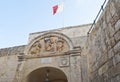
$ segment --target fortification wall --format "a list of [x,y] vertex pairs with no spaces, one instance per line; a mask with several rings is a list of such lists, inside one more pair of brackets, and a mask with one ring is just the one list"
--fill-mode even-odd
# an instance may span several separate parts
[[24,52],[25,46],[24,44],[24,46],[20,46],[8,48],[0,49],[0,82],[13,82],[16,72],[18,64],[18,57],[17,57],[19,54]]
[[[81,74],[82,82],[88,82],[87,69],[88,66],[89,78],[89,82],[119,82],[120,80],[120,0],[109,0],[109,1],[104,11],[95,25],[92,31],[89,35],[90,36],[86,37],[88,31],[90,27],[90,24],[81,26],[77,26],[69,28],[65,28],[48,31],[43,32],[31,33],[29,38],[29,42],[30,42],[37,37],[45,33],[50,32],[57,32],[62,33],[70,38],[74,46],[74,47],[79,46],[81,46],[82,50],[80,58],[81,70]],[[17,57],[19,54],[24,52],[26,46],[22,46],[8,48],[0,49],[0,82],[13,82],[14,78],[15,79],[16,73],[17,70],[19,66],[18,57]],[[73,69],[74,72],[77,69]],[[18,77],[16,77],[16,78],[20,78]],[[87,62],[88,60],[88,64]]]
[[119,82],[120,80],[120,0],[109,0],[109,1],[105,9],[95,26],[90,34],[88,38],[88,46],[87,50],[88,50],[89,72],[89,76],[90,82]]
[[4,56],[17,55],[20,53],[23,53],[26,45],[21,45],[23,46],[17,46],[13,47],[5,48],[0,49],[0,57]]
[[[76,78],[76,75],[77,74],[73,74],[75,73],[79,73],[78,75],[82,77],[78,77],[78,79],[82,78],[83,82],[87,82],[88,81],[87,70],[86,72],[87,68],[87,61],[86,52],[85,54],[86,50],[85,47],[87,39],[87,33],[91,25],[92,24],[87,24],[85,25],[76,26],[70,27],[62,28],[48,31],[32,33],[30,34],[29,41],[27,45],[15,47],[0,49],[0,66],[1,64],[0,69],[0,82],[16,82],[20,81],[19,71],[18,70],[22,68],[21,65],[21,61],[18,61],[18,55],[21,55],[19,54],[24,53],[27,47],[31,41],[36,39],[36,37],[38,37],[48,33],[51,34],[51,33],[55,33],[55,32],[65,36],[69,38],[72,43],[73,48],[78,49],[79,46],[82,49],[81,56],[79,55],[80,60],[79,61],[76,59],[77,55],[76,55],[72,57],[71,56],[71,61],[78,61],[83,66],[78,66],[80,65],[76,64],[77,66],[82,68],[78,69],[83,71],[80,73],[76,69],[75,67],[75,70],[73,65],[71,68],[74,69],[71,71],[75,71],[72,75],[75,75],[74,77],[71,78],[74,79]],[[29,70],[30,70],[29,65],[31,66],[33,64],[31,63],[25,66],[28,66]],[[54,66],[54,63],[50,64],[52,65],[53,64]],[[33,60],[31,62],[35,63],[33,61]],[[35,64],[38,65],[40,64]],[[27,70],[28,70],[28,69],[24,69]],[[58,60],[60,60],[59,58]],[[23,69],[22,71],[24,71]]]

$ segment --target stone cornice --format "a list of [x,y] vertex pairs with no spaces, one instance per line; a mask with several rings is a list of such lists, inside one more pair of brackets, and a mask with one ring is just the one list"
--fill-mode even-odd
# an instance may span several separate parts
[[18,59],[21,58],[24,60],[28,59],[41,58],[46,57],[50,57],[61,56],[74,54],[75,55],[79,55],[80,57],[81,53],[81,50],[77,50],[73,49],[75,50],[71,50],[64,52],[60,53],[54,52],[48,53],[44,53],[32,55],[29,54],[25,55],[20,55],[19,54]]

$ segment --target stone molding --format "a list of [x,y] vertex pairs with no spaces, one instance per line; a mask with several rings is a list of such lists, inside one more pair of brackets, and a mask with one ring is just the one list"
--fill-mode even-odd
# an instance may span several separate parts
[[27,58],[31,57],[29,58],[44,57],[54,56],[58,55],[56,56],[61,55],[67,55],[69,52],[69,54],[72,53],[80,52],[77,50],[77,51],[72,49],[74,48],[73,45],[73,44],[71,40],[65,35],[61,33],[55,32],[49,32],[44,34],[40,36],[39,36],[30,42],[27,46],[25,52],[25,57]]
[[[69,55],[74,56],[75,55],[79,55],[80,56],[82,51],[80,50],[70,50],[65,52],[59,53],[52,52],[50,53],[44,53],[33,55],[31,55],[27,54],[29,55],[24,55],[24,58],[27,59],[39,58],[44,57],[51,57],[58,56]],[[41,56],[41,54],[42,54],[42,55]]]

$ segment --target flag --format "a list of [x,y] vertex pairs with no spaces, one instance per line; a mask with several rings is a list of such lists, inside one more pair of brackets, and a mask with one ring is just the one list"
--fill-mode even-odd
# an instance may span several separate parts
[[63,8],[64,6],[62,2],[61,4],[53,6],[53,15],[55,15],[55,14],[63,11]]

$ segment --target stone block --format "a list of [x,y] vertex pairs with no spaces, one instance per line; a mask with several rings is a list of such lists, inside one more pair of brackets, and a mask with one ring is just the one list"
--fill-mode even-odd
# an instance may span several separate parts
[[115,6],[117,10],[117,13],[120,17],[120,0],[114,0],[115,2]]
[[112,17],[110,13],[110,9],[109,5],[107,5],[105,13],[105,18],[107,25],[109,23]]
[[116,54],[118,55],[115,55],[114,59],[115,57],[115,64],[116,64],[120,63],[120,53]]
[[108,29],[110,38],[113,37],[113,36],[115,33],[114,25],[113,27],[111,22],[110,24],[109,22]]
[[118,63],[114,68],[113,70],[112,70],[114,74],[113,75],[115,76],[119,74],[120,74],[120,63]]
[[110,81],[111,82],[115,82],[113,77]]
[[104,29],[108,28],[107,27],[106,21],[104,20],[103,19],[102,28]]
[[112,58],[113,61],[113,65],[116,66],[115,57]]
[[101,75],[107,71],[108,70],[108,66],[106,62],[102,67],[99,68],[98,73],[100,75]]
[[120,18],[116,12],[111,19],[110,22],[112,25],[112,27],[114,27],[116,23]]
[[116,12],[115,3],[113,2],[111,2],[109,8],[110,6],[110,13],[112,17]]
[[99,64],[99,66],[102,66],[108,59],[108,55],[106,54],[104,55],[99,59],[101,60],[98,60]]
[[93,80],[95,76],[96,78],[98,75],[98,71],[95,71],[91,73],[92,77],[91,79]]
[[113,67],[109,68],[108,72],[109,78],[113,79],[111,78],[114,77],[119,74],[120,74],[120,63],[115,66],[111,66]]
[[98,62],[95,62],[94,66],[93,64],[93,71],[96,71],[97,70],[99,66],[98,67]]
[[[116,4],[120,4],[120,0],[115,0]],[[120,8],[120,5],[119,6]]]
[[115,54],[120,53],[120,41],[114,46],[114,50]]
[[115,27],[115,31],[116,31],[120,30],[120,19],[116,22]]
[[97,76],[96,79],[95,77],[93,81],[90,82],[104,82],[103,76]]
[[113,47],[114,47],[115,43],[115,40],[113,36],[110,40],[110,46]]
[[113,65],[113,59],[109,59],[107,63],[108,64],[108,68],[111,68]]
[[102,30],[101,33],[102,33],[101,36],[101,44],[102,52],[100,53],[105,53],[106,55],[108,48],[108,47],[106,43],[106,39],[107,40],[105,32]]
[[110,60],[114,55],[113,49],[112,49],[108,51],[108,56]]
[[116,42],[120,41],[120,29],[119,32],[118,30],[114,36]]
[[119,75],[118,76],[117,75],[115,79],[117,80],[114,82],[119,82],[120,80],[120,75]]
[[103,81],[101,82],[107,82],[108,80],[108,76],[109,78],[108,73],[105,73],[101,76],[103,76]]
[[112,78],[114,73],[113,70],[114,69],[113,66],[109,68],[107,72],[109,77],[107,78]]

